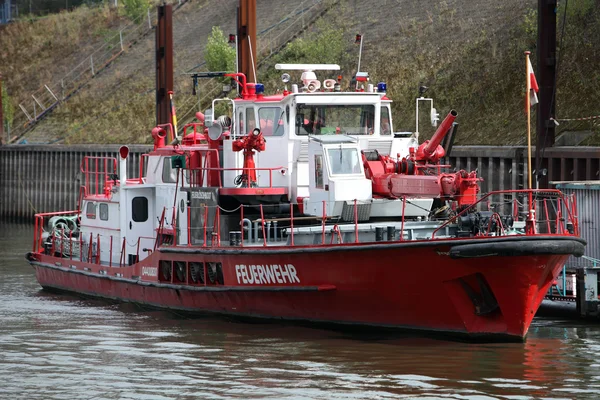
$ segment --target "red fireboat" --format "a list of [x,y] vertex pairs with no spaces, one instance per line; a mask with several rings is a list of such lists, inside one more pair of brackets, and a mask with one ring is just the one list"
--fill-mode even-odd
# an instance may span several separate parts
[[[585,243],[579,236],[575,199],[555,190],[512,190],[480,194],[476,172],[454,171],[439,161],[447,154],[441,142],[454,129],[457,113],[451,110],[431,139],[420,144],[414,132],[395,132],[385,83],[343,91],[341,79],[317,79],[316,71],[337,71],[338,65],[282,64],[277,69],[302,72],[299,83],[286,87],[280,94],[266,96],[262,84],[247,83],[244,74],[220,74],[233,79],[240,89],[238,97],[215,99],[211,109],[197,115],[199,121],[185,126],[180,137],[170,123],[153,129],[154,149],[142,158],[138,177],[127,177],[128,148],[122,147],[119,158],[86,156],[81,165],[84,178],[78,210],[36,214],[33,250],[27,255],[41,287],[168,309],[341,326],[406,329],[488,339],[523,340],[540,303],[569,256],[582,256]],[[228,111],[216,118],[217,106]]]

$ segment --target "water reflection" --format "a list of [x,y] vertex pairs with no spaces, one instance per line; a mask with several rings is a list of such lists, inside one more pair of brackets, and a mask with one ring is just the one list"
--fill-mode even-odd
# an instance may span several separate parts
[[535,319],[528,340],[522,344],[472,344],[420,338],[415,336],[377,338],[286,325],[237,323],[215,318],[189,318],[171,313],[147,310],[131,304],[119,304],[46,293],[35,282],[33,271],[22,259],[29,245],[28,232],[13,231],[8,247],[6,232],[0,236],[0,373],[4,378],[0,384],[0,398],[47,399],[179,399],[212,398],[334,399],[443,398],[462,399],[597,398],[600,386],[600,329],[593,325],[580,325],[543,319]]

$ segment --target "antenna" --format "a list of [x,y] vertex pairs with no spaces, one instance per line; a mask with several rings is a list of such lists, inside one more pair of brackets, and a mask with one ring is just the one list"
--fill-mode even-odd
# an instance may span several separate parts
[[359,53],[358,64],[357,69],[357,73],[360,72],[361,57],[362,53],[363,43],[363,35],[361,34],[357,34],[356,37],[355,43],[359,43],[360,44]]
[[252,49],[252,45],[250,39],[248,42],[250,54],[250,56],[252,64],[254,79],[254,83],[256,83],[257,79],[255,66],[253,54]]

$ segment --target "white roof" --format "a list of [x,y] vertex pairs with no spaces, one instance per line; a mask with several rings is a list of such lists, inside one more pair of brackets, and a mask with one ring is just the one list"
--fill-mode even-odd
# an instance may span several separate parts
[[281,70],[301,70],[305,71],[326,70],[340,70],[340,66],[336,64],[276,64],[274,69]]

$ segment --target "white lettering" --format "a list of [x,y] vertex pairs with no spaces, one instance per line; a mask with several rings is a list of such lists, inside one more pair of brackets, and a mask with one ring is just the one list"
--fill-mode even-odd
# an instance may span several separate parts
[[280,266],[278,265],[272,265],[273,270],[275,274],[275,277],[278,283],[284,283],[284,282],[281,278],[281,274],[279,270]]
[[156,277],[158,274],[158,268],[156,267],[142,267],[142,276],[151,276]]
[[254,267],[254,265],[250,265],[248,268],[248,270],[246,270],[248,278],[248,283],[253,284],[254,284],[254,275],[252,273],[252,267]]
[[290,282],[295,282],[300,283],[300,281],[298,277],[297,278],[297,273],[295,268],[293,265],[289,264],[287,266],[289,271],[290,277]]
[[[291,264],[278,265],[280,264],[256,265],[257,264],[250,265],[240,264],[235,266],[235,271],[238,284],[251,284],[255,285],[280,283],[281,284],[300,283],[296,268]],[[154,267],[142,267],[142,275],[158,276],[158,269]]]
[[286,265],[280,266],[282,279],[285,282],[283,283],[287,283],[290,281],[289,276],[290,278],[289,273],[287,267],[287,263]]
[[269,265],[265,265],[266,281],[268,283],[275,283],[275,279],[274,274],[272,268],[273,267]]
[[247,275],[247,269],[246,265],[243,265],[243,269],[241,270],[242,274],[241,273],[242,278],[242,282],[245,284],[248,284]]
[[246,267],[243,265],[236,265],[235,267],[237,280],[238,284],[240,283],[240,279],[241,275],[240,269],[243,267]]
[[211,192],[191,192],[191,198],[194,199],[210,200],[212,199],[212,195]]
[[254,283],[259,284],[260,284],[260,280],[258,278],[257,269],[256,271],[257,266],[256,265],[252,265],[251,270],[254,282]]
[[259,279],[259,283],[266,283],[264,277],[264,272],[263,265],[258,265],[257,267],[257,271]]

